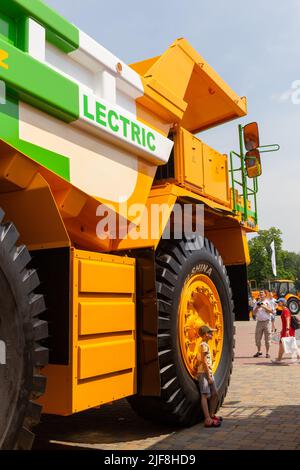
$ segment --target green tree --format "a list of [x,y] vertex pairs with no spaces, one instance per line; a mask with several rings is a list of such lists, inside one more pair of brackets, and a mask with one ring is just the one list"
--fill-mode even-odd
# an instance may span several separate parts
[[248,278],[252,280],[256,280],[257,284],[261,285],[263,281],[269,277],[270,268],[269,264],[270,264],[268,257],[268,253],[264,245],[262,240],[257,236],[256,238],[252,239],[249,243],[250,254],[251,262],[248,268]]
[[295,253],[287,251],[283,251],[283,260],[284,270],[289,274],[288,277],[294,280],[296,279],[300,279],[300,254]]
[[282,249],[282,233],[279,229],[272,227],[268,230],[261,230],[256,237],[249,241],[249,246],[251,261],[248,270],[248,275],[249,279],[255,279],[258,285],[261,285],[264,280],[273,279],[274,275],[272,270],[271,257],[272,252],[271,248],[271,244],[274,240],[276,256],[277,276],[278,279],[300,279],[300,255],[295,253],[289,252]]

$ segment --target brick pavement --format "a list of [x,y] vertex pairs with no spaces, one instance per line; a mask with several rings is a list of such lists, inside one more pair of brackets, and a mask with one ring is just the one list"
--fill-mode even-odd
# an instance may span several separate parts
[[[258,359],[252,357],[255,351],[254,336],[255,322],[236,322],[237,334],[235,365],[228,394],[221,410],[224,420],[221,429],[205,429],[201,423],[187,429],[176,429],[147,422],[135,415],[125,400],[121,401],[69,417],[44,416],[41,424],[38,429],[38,437],[35,445],[35,449],[54,448],[87,448],[109,450],[159,449],[163,450],[210,449],[300,449],[300,365],[291,359],[285,359],[286,366],[274,365],[264,357]],[[272,344],[270,356],[275,357],[278,348],[277,344]],[[275,320],[279,328],[280,318]]]

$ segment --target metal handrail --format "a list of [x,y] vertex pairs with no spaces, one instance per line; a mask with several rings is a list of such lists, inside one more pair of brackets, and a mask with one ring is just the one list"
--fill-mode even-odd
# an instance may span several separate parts
[[[244,149],[243,138],[243,125],[238,125],[239,133],[239,139],[240,153],[236,153],[235,151],[230,151],[230,169],[233,198],[233,208],[234,212],[241,211],[244,222],[248,220],[248,201],[250,196],[253,196],[254,202],[254,218],[256,226],[258,221],[257,210],[258,177],[253,178],[252,187],[248,186],[248,179],[245,162],[246,156]],[[243,212],[237,207],[238,205],[235,198],[235,185],[240,185],[243,189],[242,193],[238,195],[243,197]],[[277,144],[268,145],[260,146],[258,149],[260,153],[272,152],[280,150],[280,146]],[[233,155],[239,158],[241,162],[241,166],[238,168],[234,168],[233,163]],[[242,181],[238,181],[234,176],[234,172],[240,172]]]
[[[258,149],[260,153],[264,153],[278,151],[280,150],[280,145],[276,144],[271,144],[273,145],[268,145],[260,146]],[[260,150],[263,149],[268,148],[272,148],[273,146],[274,148],[270,150]]]
[[[235,196],[235,189],[236,185],[242,186],[242,194],[238,195],[243,197],[243,209],[242,216],[244,221],[248,221],[248,204],[249,196],[253,196],[254,202],[254,218],[256,226],[257,224],[257,198],[258,186],[257,177],[253,179],[253,186],[252,188],[248,186],[248,179],[246,171],[245,162],[245,155],[243,145],[243,127],[239,124],[239,138],[240,154],[234,151],[230,151],[230,168],[231,180],[233,196],[233,208],[234,212],[238,212],[237,202]],[[233,155],[239,158],[241,162],[241,166],[238,168],[234,168],[233,161]],[[235,172],[241,172],[242,181],[238,181],[234,176]],[[269,146],[265,146],[264,148]]]

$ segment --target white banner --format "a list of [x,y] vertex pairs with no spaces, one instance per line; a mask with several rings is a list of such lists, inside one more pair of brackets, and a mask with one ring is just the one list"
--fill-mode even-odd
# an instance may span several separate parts
[[276,277],[277,275],[276,261],[275,246],[274,239],[273,242],[271,244],[272,255],[271,256],[272,268],[274,276]]

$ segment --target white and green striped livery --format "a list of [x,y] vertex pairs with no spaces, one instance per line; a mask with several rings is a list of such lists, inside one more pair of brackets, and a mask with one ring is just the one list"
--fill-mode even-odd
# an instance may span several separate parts
[[154,176],[157,165],[167,163],[173,144],[166,136],[137,119],[136,100],[145,94],[140,76],[132,69],[86,34],[80,31],[38,0],[8,0],[5,6],[0,6],[0,50],[7,52],[6,67],[0,67],[0,78],[6,85],[6,103],[0,107],[0,137],[41,164],[68,180],[80,189],[94,196],[116,202],[128,200],[133,193],[139,172],[138,161],[144,161]]

